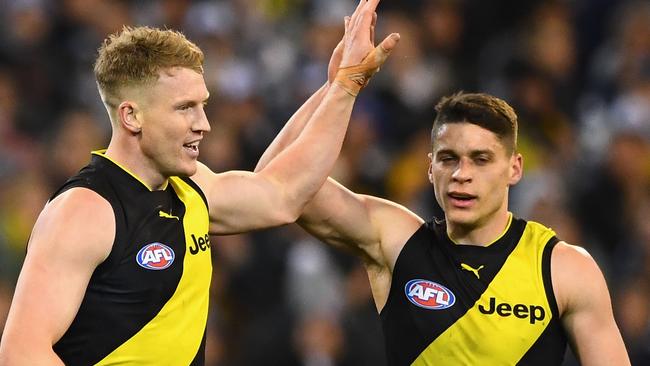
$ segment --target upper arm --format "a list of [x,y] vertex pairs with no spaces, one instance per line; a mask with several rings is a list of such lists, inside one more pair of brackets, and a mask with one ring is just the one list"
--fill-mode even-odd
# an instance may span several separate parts
[[356,194],[333,180],[329,178],[314,198],[306,207],[298,223],[316,237],[332,245],[346,248],[354,252],[368,263],[375,264],[392,269],[396,259],[403,245],[408,239],[422,224],[423,220],[403,206],[387,200],[371,196]]
[[53,358],[52,346],[65,332],[74,318],[85,293],[88,282],[94,270],[110,253],[115,234],[115,218],[110,204],[96,193],[84,188],[73,188],[47,204],[37,220],[31,235],[25,260],[19,277],[4,333],[2,347],[3,356],[16,361],[15,357],[45,357],[30,360],[28,363],[45,360],[48,352]]
[[282,184],[263,174],[244,171],[232,171],[216,174],[203,164],[199,163],[197,172],[192,178],[203,191],[208,202],[211,234],[231,234],[272,227],[294,222],[300,213],[290,203],[291,197]]
[[553,250],[551,263],[553,284],[563,325],[570,339],[575,353],[583,365],[625,365],[630,363],[622,338],[614,319],[610,297],[604,277],[592,257],[584,249],[561,242]]

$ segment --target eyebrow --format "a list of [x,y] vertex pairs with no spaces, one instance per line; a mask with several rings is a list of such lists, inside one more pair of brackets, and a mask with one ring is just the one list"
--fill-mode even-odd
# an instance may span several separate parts
[[198,104],[207,104],[209,98],[209,94],[208,92],[208,96],[199,102],[195,100],[186,98],[180,100],[175,103],[174,102],[174,106],[181,106],[185,105],[194,106]]
[[[474,157],[481,155],[495,156],[495,152],[493,150],[489,149],[478,149],[476,150],[471,150],[469,154],[469,156]],[[459,155],[455,150],[449,149],[442,149],[435,152],[435,156],[446,154],[451,155]]]
[[443,155],[457,155],[457,154],[454,150],[448,149],[440,149],[442,150],[435,151],[435,152],[434,156]]
[[473,150],[470,152],[470,156],[473,157],[475,157],[481,155],[486,155],[491,157],[495,155],[494,151],[487,149],[482,149],[478,150]]

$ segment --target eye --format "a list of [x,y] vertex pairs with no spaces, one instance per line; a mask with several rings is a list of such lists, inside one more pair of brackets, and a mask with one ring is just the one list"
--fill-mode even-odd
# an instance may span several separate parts
[[477,165],[484,165],[489,163],[490,162],[490,158],[488,156],[480,155],[482,156],[477,156],[474,160]]
[[440,155],[442,156],[438,156],[437,160],[440,162],[445,163],[452,163],[456,161],[458,159],[454,156],[450,155]]
[[192,102],[189,102],[181,104],[177,106],[176,105],[176,110],[182,111],[186,111],[192,109],[196,104]]

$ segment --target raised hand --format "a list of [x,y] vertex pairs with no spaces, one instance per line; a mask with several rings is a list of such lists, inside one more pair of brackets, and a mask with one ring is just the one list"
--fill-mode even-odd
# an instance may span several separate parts
[[[331,85],[334,81],[339,68],[341,63],[343,51],[345,36],[344,36],[335,48],[329,61],[328,68],[328,85]],[[370,35],[370,42],[374,45],[375,28],[377,17],[376,11],[373,15],[373,20],[371,24]],[[350,16],[344,16],[344,30],[347,29],[348,24],[350,20]]]
[[380,0],[361,0],[351,17],[345,19],[345,34],[342,40],[333,53],[328,70],[328,79],[330,83],[334,67],[338,59],[338,52],[342,47],[340,65],[334,81],[340,85],[350,94],[354,96],[365,86],[372,75],[377,72],[399,40],[399,34],[394,33],[385,38],[379,46],[375,48],[374,43],[374,33],[377,16],[375,10]]
[[[332,85],[334,81],[339,68],[342,56],[343,46],[343,39],[337,45],[334,50],[330,59],[328,66],[328,82],[327,80],[328,85]],[[348,18],[350,18],[346,16],[346,23]]]

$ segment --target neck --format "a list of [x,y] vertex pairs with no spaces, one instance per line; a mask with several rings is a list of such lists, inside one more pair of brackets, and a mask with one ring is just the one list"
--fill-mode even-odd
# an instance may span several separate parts
[[491,244],[503,235],[510,221],[511,213],[504,209],[494,215],[491,219],[484,223],[480,223],[471,225],[455,224],[447,221],[447,234],[452,241],[457,244],[483,246],[487,246]]
[[151,166],[145,158],[138,146],[132,146],[124,143],[120,143],[119,139],[113,138],[110,143],[105,153],[106,156],[126,170],[147,187],[150,191],[158,190],[162,190],[166,188],[168,183],[168,177],[163,176],[155,167]]

